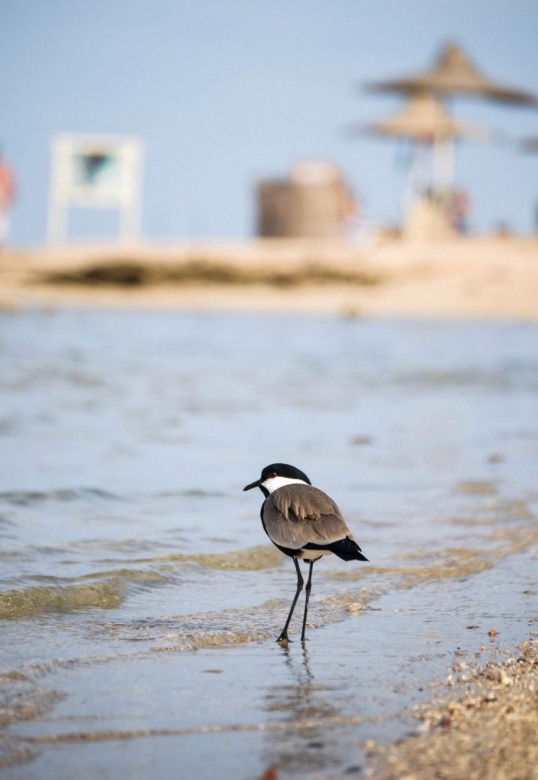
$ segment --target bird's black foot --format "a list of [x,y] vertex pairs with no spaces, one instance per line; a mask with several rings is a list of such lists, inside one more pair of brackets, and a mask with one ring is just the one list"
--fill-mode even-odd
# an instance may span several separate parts
[[287,646],[288,645],[290,640],[289,639],[287,632],[282,632],[276,641],[283,646]]

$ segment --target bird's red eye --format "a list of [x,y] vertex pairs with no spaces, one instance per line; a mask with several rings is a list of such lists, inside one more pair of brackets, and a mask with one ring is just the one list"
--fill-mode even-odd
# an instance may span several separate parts
[[277,473],[273,471],[273,472],[270,473],[270,478],[274,478],[277,477]]

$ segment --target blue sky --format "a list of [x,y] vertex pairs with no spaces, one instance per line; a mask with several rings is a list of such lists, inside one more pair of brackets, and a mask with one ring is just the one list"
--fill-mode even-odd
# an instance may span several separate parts
[[[359,86],[365,81],[418,71],[430,64],[445,40],[460,42],[485,74],[507,84],[538,92],[537,0],[172,0],[90,0],[2,0],[0,7],[1,106],[0,139],[4,153],[16,170],[20,193],[12,218],[11,243],[41,243],[45,238],[51,137],[58,132],[139,135],[146,145],[142,233],[149,238],[232,238],[252,235],[255,222],[254,183],[261,177],[284,176],[295,161],[312,158],[333,160],[341,168],[371,219],[387,224],[398,222],[405,179],[404,156],[393,141],[351,137],[350,128],[386,117],[402,103],[398,97],[366,94]],[[460,144],[456,159],[456,182],[470,193],[472,228],[487,231],[502,221],[521,233],[532,231],[538,196],[538,155],[521,155],[511,145]],[[456,117],[495,126],[512,139],[538,134],[538,109],[509,108],[461,98],[451,104]],[[73,213],[70,228],[74,236],[114,231],[115,215]]]

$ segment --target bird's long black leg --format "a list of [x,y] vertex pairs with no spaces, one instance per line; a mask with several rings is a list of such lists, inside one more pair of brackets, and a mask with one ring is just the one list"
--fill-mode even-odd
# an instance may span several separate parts
[[298,599],[301,591],[303,588],[304,582],[297,559],[293,558],[297,574],[297,588],[286,622],[276,642],[285,642],[289,641],[288,635],[287,631]]
[[304,643],[305,637],[307,616],[309,600],[312,584],[312,577],[313,567],[314,561],[310,561],[309,574],[305,590],[305,604],[303,622],[301,639]]

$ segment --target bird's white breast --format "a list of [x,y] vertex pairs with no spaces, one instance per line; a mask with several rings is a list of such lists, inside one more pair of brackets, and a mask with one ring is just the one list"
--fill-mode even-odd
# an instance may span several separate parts
[[271,493],[280,488],[287,485],[294,484],[309,484],[299,479],[294,479],[281,476],[276,476],[267,479],[262,483],[265,488]]

